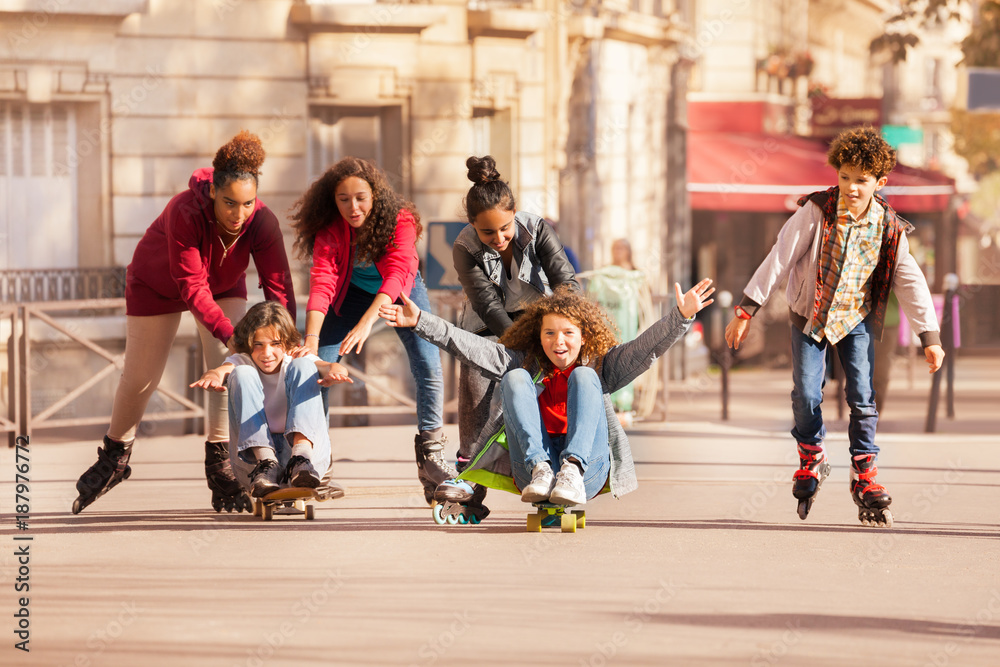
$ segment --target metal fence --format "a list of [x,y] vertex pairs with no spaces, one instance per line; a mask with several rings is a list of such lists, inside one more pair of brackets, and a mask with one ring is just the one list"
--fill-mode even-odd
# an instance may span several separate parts
[[[58,413],[110,376],[122,371],[125,354],[109,349],[106,341],[96,339],[75,322],[80,319],[107,316],[124,316],[125,298],[40,301],[0,305],[0,331],[6,332],[7,358],[6,415],[0,415],[0,433],[7,433],[11,447],[17,435],[31,436],[36,430],[104,424],[110,420],[110,404],[107,415],[92,413],[85,416],[59,417]],[[47,339],[59,340],[56,351],[85,351],[99,358],[102,364],[99,369],[60,392],[58,398],[45,400],[43,405],[33,405],[32,376],[48,367],[53,351],[36,343]],[[414,399],[354,365],[349,365],[353,376],[364,383],[366,390],[373,390],[388,398],[387,405],[330,405],[330,415],[364,415],[415,414],[416,406]],[[143,421],[184,420],[189,431],[204,432],[205,394],[172,390],[162,382],[156,392],[177,407],[144,414]],[[202,355],[199,344],[191,346],[184,384],[192,382],[202,373]],[[453,320],[459,304],[452,293],[438,293],[434,298],[436,311]],[[454,382],[449,382],[445,412],[455,413],[456,403]],[[455,375],[454,361],[445,360],[446,378]]]

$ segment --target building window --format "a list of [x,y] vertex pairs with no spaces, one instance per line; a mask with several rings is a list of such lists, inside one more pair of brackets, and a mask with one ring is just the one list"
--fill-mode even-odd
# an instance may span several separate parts
[[515,180],[515,171],[512,151],[513,145],[511,118],[511,110],[497,110],[486,108],[474,108],[472,122],[472,138],[471,155],[479,156],[492,155],[496,161],[498,170],[504,179],[513,184]]
[[381,107],[358,107],[315,105],[310,108],[309,129],[309,149],[308,162],[310,183],[322,175],[329,167],[345,157],[351,156],[372,161],[386,173],[392,186],[397,192],[404,193],[408,178],[404,178],[401,108],[397,106]]
[[74,106],[66,104],[30,104],[18,102],[0,102],[0,269],[72,268],[78,265],[77,183],[77,161],[72,154],[76,142],[76,118]]

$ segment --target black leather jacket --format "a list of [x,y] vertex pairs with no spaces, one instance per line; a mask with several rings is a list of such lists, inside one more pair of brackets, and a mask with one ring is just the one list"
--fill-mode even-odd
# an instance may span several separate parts
[[[460,233],[453,246],[454,265],[467,298],[459,323],[463,329],[481,334],[502,335],[513,321],[505,309],[505,297],[501,285],[503,265],[499,252],[480,241],[474,227],[470,224]],[[565,254],[561,241],[552,228],[542,217],[518,210],[515,215],[516,233],[512,242],[520,270],[519,278],[537,290],[540,296],[551,293],[552,288],[567,283],[580,290],[573,268]]]

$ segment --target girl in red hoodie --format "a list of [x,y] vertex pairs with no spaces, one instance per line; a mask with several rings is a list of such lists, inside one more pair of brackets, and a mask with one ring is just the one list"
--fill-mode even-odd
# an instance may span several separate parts
[[[326,171],[297,203],[291,216],[297,235],[295,246],[301,256],[312,258],[309,299],[307,307],[305,345],[326,362],[335,362],[355,349],[360,352],[379,316],[380,306],[401,302],[400,295],[406,295],[423,309],[430,309],[426,288],[418,270],[418,257],[415,244],[422,230],[415,206],[394,192],[384,173],[371,162],[348,156]],[[406,329],[396,331],[407,353],[416,386],[418,429],[415,445],[418,474],[429,503],[439,482],[455,477],[458,473],[442,456],[446,441],[443,432],[443,377],[438,349]]]
[[[243,130],[217,151],[212,168],[196,169],[189,182],[189,189],[173,197],[139,242],[126,273],[126,344],[124,366],[115,397],[109,428],[98,453],[98,461],[79,478],[73,512],[78,513],[131,474],[128,463],[138,424],[163,372],[184,310],[194,314],[203,345],[206,367],[215,368],[225,360],[234,325],[246,311],[245,271],[252,255],[266,299],[278,301],[294,316],[295,303],[289,266],[277,218],[257,197],[259,170],[265,156],[259,137]],[[207,418],[206,475],[215,510],[251,510],[250,500],[233,477],[228,455],[227,395],[211,394]]]

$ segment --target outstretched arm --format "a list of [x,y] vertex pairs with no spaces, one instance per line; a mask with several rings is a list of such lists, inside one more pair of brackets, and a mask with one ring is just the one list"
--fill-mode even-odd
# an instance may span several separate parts
[[405,295],[401,293],[400,295],[403,301],[403,305],[390,303],[381,305],[378,313],[380,317],[386,320],[389,327],[397,327],[410,328],[415,327],[419,320],[422,310]]
[[678,307],[670,310],[667,314],[644,331],[634,340],[613,347],[604,358],[600,371],[607,391],[613,392],[625,386],[644,372],[677,341],[683,337],[693,323],[692,316],[712,302],[708,297],[714,292],[710,279],[704,279],[686,293],[681,294],[679,285],[675,284]]
[[216,368],[207,370],[199,380],[189,385],[190,388],[199,387],[208,390],[220,393],[226,391],[226,383],[229,375],[235,366],[231,363],[225,363]]
[[475,334],[461,329],[430,313],[421,311],[409,298],[401,294],[403,305],[393,304],[382,306],[379,313],[391,327],[412,327],[415,333],[426,340],[456,357],[462,362],[478,370],[490,379],[498,379],[510,369],[518,367],[523,359],[523,355]]

